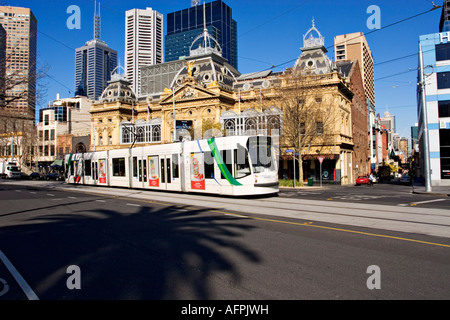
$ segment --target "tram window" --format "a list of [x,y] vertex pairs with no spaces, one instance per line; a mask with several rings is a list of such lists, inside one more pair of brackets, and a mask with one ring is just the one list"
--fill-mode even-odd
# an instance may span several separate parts
[[84,160],[84,172],[85,176],[90,176],[91,174],[91,160]]
[[173,154],[172,157],[172,177],[175,178],[179,178],[179,167],[178,156],[177,154]]
[[243,147],[238,145],[238,149],[234,149],[235,157],[234,155],[235,161],[235,178],[237,179],[245,177],[250,175],[251,173],[250,166],[248,158],[248,154],[247,150]]
[[250,137],[247,143],[247,148],[249,152],[252,163],[254,173],[259,173],[265,171],[267,169],[271,170],[274,168],[271,156],[272,150],[272,141],[270,137]]
[[[232,151],[230,150],[222,150],[221,153],[223,160],[224,163],[229,172],[232,173]],[[226,179],[222,172],[221,174],[221,179]]]
[[213,179],[214,175],[214,159],[211,152],[204,152],[204,157],[205,175],[205,179]]
[[113,167],[113,176],[125,176],[125,158],[114,158],[112,159]]
[[137,157],[133,157],[133,177],[137,177],[138,175],[137,159]]

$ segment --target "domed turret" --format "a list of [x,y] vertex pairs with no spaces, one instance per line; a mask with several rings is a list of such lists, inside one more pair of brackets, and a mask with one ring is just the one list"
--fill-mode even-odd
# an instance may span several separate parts
[[120,66],[114,70],[108,85],[103,92],[100,98],[100,102],[112,102],[119,101],[123,103],[128,103],[130,104],[136,102],[136,96],[130,86],[131,84],[126,78],[125,74],[120,74],[119,71]]

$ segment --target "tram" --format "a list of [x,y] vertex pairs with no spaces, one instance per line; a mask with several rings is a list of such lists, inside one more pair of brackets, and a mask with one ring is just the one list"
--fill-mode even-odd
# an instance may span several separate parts
[[66,182],[70,184],[77,184],[140,189],[203,193],[236,196],[275,194],[279,191],[277,163],[272,138],[267,136],[231,136],[150,146],[145,146],[84,153],[71,154],[65,155]]

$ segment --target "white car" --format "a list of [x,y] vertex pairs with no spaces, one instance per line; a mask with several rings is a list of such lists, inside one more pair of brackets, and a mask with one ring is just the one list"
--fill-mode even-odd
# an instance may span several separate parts
[[403,175],[400,180],[400,183],[410,183],[411,181],[411,180],[410,176],[406,175]]

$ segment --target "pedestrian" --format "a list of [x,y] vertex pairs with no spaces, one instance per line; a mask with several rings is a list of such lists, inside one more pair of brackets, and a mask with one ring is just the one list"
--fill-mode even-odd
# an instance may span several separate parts
[[372,187],[373,186],[374,178],[373,174],[371,173],[369,176],[369,186]]

